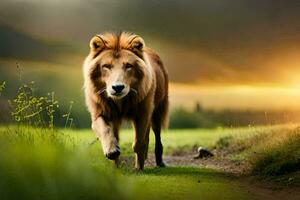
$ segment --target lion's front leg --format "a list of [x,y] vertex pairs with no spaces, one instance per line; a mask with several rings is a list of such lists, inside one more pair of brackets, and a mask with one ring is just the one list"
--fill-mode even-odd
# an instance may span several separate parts
[[92,126],[93,131],[95,132],[97,136],[100,140],[102,145],[103,151],[103,152],[108,159],[117,161],[120,154],[120,149],[118,144],[117,133],[113,133],[118,130],[114,127],[112,122],[110,123],[106,123],[102,117],[98,117],[97,119],[93,121]]

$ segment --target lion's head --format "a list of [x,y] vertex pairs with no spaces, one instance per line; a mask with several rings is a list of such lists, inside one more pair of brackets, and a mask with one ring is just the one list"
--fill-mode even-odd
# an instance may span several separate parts
[[151,79],[152,69],[147,59],[147,55],[144,54],[145,46],[144,40],[140,37],[136,35],[123,32],[119,34],[107,33],[94,36],[90,42],[90,53],[84,64],[86,79],[90,80],[94,87],[94,92],[99,94],[106,93],[106,96],[115,100],[123,98],[131,92],[135,93],[138,95],[144,95],[151,85]]

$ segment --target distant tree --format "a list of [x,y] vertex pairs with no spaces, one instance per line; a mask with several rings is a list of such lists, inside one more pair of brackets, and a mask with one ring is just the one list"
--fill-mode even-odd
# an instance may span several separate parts
[[195,108],[195,112],[202,112],[203,110],[203,109],[202,105],[198,102],[196,102]]

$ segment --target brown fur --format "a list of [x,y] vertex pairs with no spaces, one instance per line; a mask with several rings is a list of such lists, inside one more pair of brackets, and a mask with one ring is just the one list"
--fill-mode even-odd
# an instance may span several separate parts
[[[133,34],[123,32],[119,34],[109,33],[95,36],[90,43],[91,50],[85,61],[83,70],[85,82],[84,85],[85,91],[86,103],[92,119],[92,127],[101,140],[106,155],[111,159],[117,160],[119,153],[115,153],[118,149],[118,133],[120,125],[123,119],[128,119],[132,120],[135,128],[135,139],[133,145],[134,152],[136,153],[136,168],[142,170],[144,166],[144,161],[147,156],[150,126],[152,126],[156,139],[155,151],[157,166],[163,166],[162,155],[163,151],[160,136],[161,127],[166,126],[168,109],[168,78],[167,73],[159,56],[152,50],[146,46],[142,38]],[[116,98],[110,94],[110,84],[115,80],[121,80],[129,91],[123,98]],[[124,67],[127,62],[132,64],[132,68],[128,69]]]

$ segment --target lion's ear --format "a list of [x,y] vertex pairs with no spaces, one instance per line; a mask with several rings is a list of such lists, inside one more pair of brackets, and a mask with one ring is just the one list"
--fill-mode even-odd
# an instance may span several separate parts
[[144,41],[141,37],[137,36],[135,36],[130,43],[130,46],[133,52],[139,55],[142,55],[143,50],[145,46],[145,42]]
[[93,37],[90,42],[90,46],[91,52],[96,53],[94,54],[98,54],[101,51],[106,47],[106,43],[104,39],[100,36],[102,35],[97,35]]

